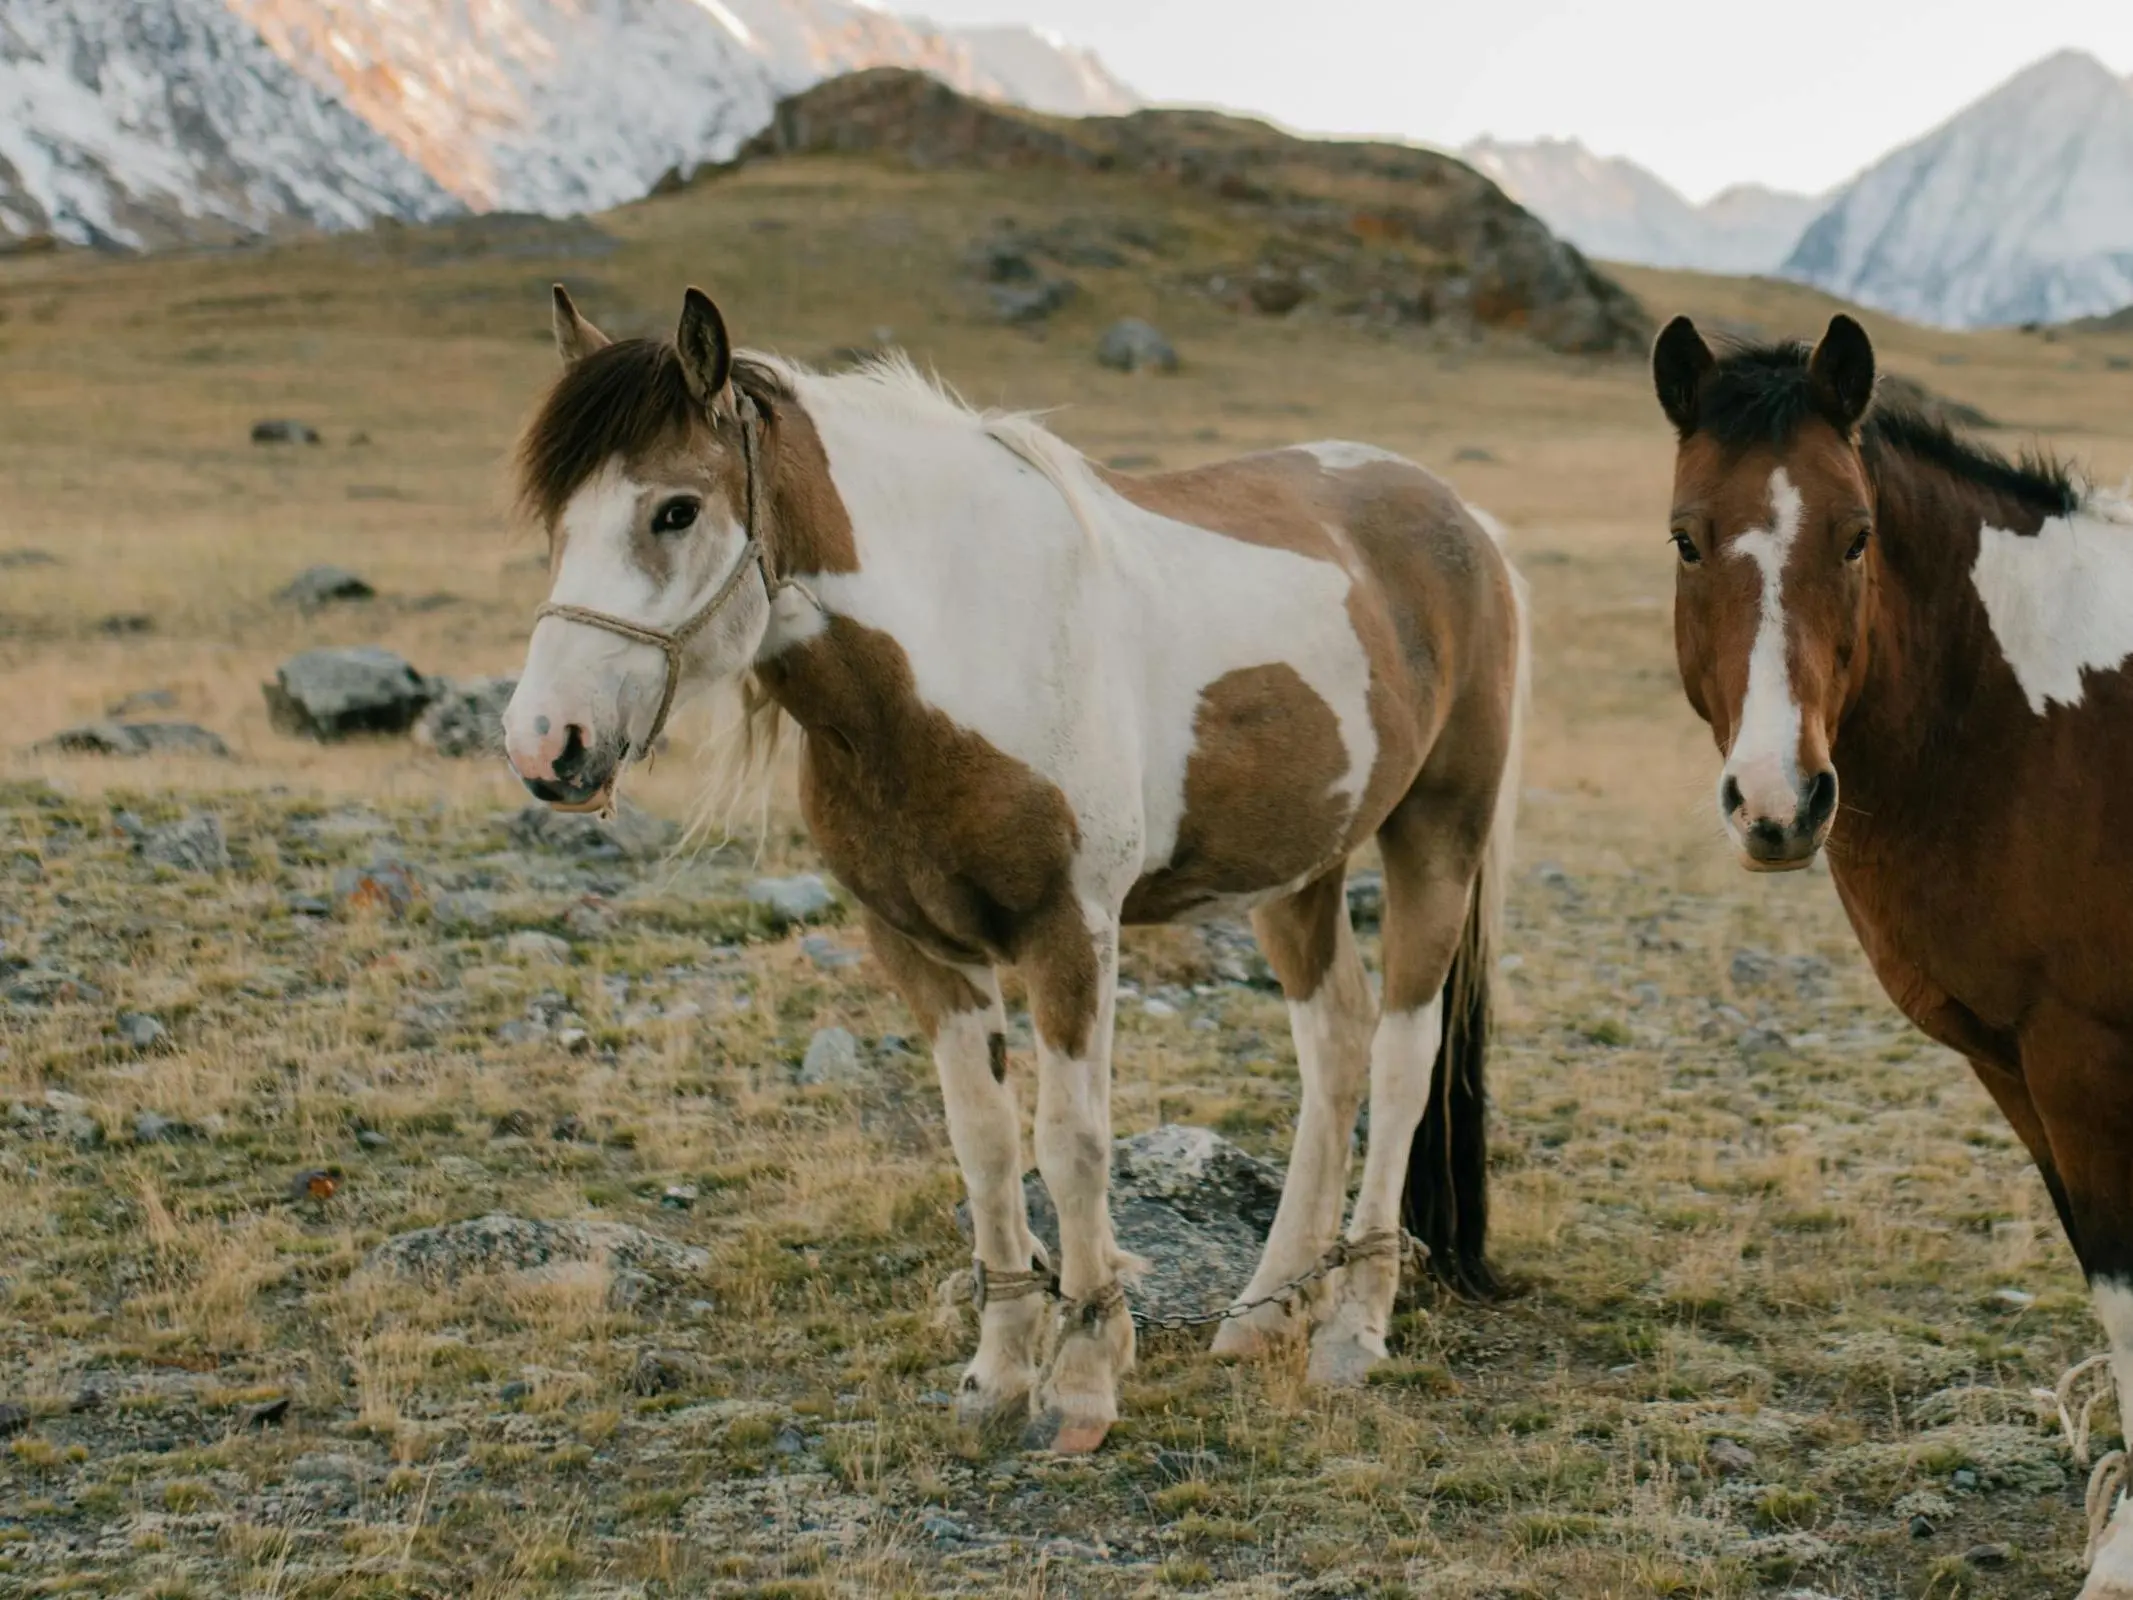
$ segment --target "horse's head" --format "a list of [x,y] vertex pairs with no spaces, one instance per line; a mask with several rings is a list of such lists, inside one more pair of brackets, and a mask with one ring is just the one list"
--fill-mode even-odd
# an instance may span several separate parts
[[650,751],[684,674],[717,679],[749,665],[766,629],[770,605],[752,505],[763,477],[759,409],[732,384],[733,357],[722,318],[705,294],[689,289],[675,341],[609,340],[582,317],[559,285],[555,292],[555,335],[565,368],[520,444],[520,487],[526,506],[547,527],[552,589],[532,634],[523,671],[504,717],[507,754],[533,795],[567,810],[604,807],[625,761]]
[[1678,557],[1675,621],[1678,662],[1687,698],[1710,726],[1724,759],[1716,794],[1722,822],[1748,868],[1765,871],[1805,867],[1826,840],[1837,812],[1838,780],[1830,749],[1864,671],[1873,562],[1867,559],[1876,516],[1873,488],[1859,449],[1859,428],[1874,393],[1875,367],[1871,344],[1858,322],[1838,314],[1818,344],[1744,348],[1716,357],[1690,320],[1678,317],[1658,336],[1652,365],[1660,403],[1680,435],[1670,532]]

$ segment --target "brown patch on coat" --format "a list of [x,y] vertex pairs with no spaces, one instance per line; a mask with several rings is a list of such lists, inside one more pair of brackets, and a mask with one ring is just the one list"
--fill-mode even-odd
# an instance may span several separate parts
[[911,939],[869,909],[865,918],[868,941],[899,993],[912,1010],[929,1039],[936,1037],[942,1024],[952,1016],[989,1009],[989,998],[962,972],[933,958]]
[[1035,1022],[1049,1044],[1072,1056],[1085,1054],[1096,1017],[1099,966],[1092,936],[1073,891],[1072,868],[1080,837],[1071,808],[1058,787],[919,699],[908,657],[892,636],[835,615],[822,633],[790,647],[757,668],[762,684],[808,733],[801,765],[801,802],[810,831],[831,870],[873,914],[920,949],[953,964],[1015,964],[1031,981]]

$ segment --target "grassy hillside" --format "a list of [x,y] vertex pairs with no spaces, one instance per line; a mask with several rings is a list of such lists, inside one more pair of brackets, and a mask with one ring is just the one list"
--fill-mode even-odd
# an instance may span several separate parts
[[[173,1595],[1216,1594],[2038,1596],[2070,1593],[2083,1536],[2079,1477],[2027,1399],[2098,1337],[2039,1183],[1961,1063],[1910,1035],[1865,974],[1823,875],[1751,881],[1724,859],[1707,814],[1713,755],[1673,679],[1663,518],[1672,451],[1637,360],[1557,357],[1516,338],[1232,310],[1180,266],[1260,259],[1265,224],[1227,204],[1094,173],[917,173],[853,156],[766,161],[584,225],[491,221],[222,254],[116,261],[66,254],[0,261],[0,549],[50,555],[0,567],[0,703],[8,707],[0,957],[57,978],[0,1013],[0,1401],[24,1406],[0,1457],[0,1590]],[[525,798],[506,772],[389,742],[322,749],[271,732],[257,684],[308,643],[378,641],[451,675],[513,669],[544,584],[533,541],[506,516],[511,434],[552,370],[545,293],[557,276],[614,332],[665,328],[688,281],[715,293],[741,341],[809,359],[895,341],[982,404],[1055,407],[1058,430],[1101,459],[1170,467],[1293,439],[1354,436],[1415,454],[1507,521],[1535,591],[1539,664],[1495,1101],[1501,1260],[1527,1291],[1501,1307],[1413,1306],[1387,1381],[1353,1397],[1307,1393],[1296,1361],[1216,1368],[1184,1337],[1149,1341],[1114,1442],[1094,1461],[1044,1462],[957,1436],[942,1406],[968,1331],[936,1322],[931,1290],[967,1253],[949,1215],[957,1187],[927,1063],[891,1042],[915,1031],[846,927],[776,935],[741,895],[750,877],[812,863],[787,810],[742,846],[645,861],[561,856],[503,827]],[[1170,1009],[1121,1006],[1119,1131],[1197,1120],[1278,1156],[1297,1098],[1279,997],[1224,982],[1196,933],[1156,931],[1131,941],[1126,976]],[[2132,336],[1931,333],[1867,317],[1889,365],[2120,478],[2133,471]],[[664,1292],[621,1264],[410,1283],[363,1267],[381,1240],[498,1209],[532,1219],[621,1221],[709,1253]],[[1080,296],[1035,330],[1001,326],[966,258],[1000,223],[1159,244],[1072,272]],[[129,763],[26,755],[32,741],[149,688],[230,741],[235,761]],[[1652,314],[1811,335],[1832,303],[1796,286],[1611,268]],[[232,862],[205,877],[146,862],[130,839],[192,810],[221,818]],[[1129,313],[1162,325],[1185,357],[1175,377],[1115,375],[1091,359],[1098,330]],[[330,559],[377,583],[381,599],[304,618],[271,597],[300,567]],[[381,854],[405,859],[423,887],[410,912],[308,907]],[[840,1024],[862,1040],[871,1072],[852,1083],[798,1086],[792,1069],[815,1029]],[[691,762],[670,758],[633,792],[671,818],[692,810]],[[255,447],[248,425],[286,415],[319,428],[319,446]],[[168,1039],[127,1045],[118,1014],[153,1014]],[[334,1168],[330,1197],[290,1182]]]

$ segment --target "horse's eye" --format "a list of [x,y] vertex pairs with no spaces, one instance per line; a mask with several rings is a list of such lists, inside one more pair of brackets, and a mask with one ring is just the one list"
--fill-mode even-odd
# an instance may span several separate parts
[[654,514],[651,525],[654,532],[660,534],[676,534],[687,530],[696,522],[700,508],[700,502],[692,497],[677,497],[664,502]]
[[1681,529],[1675,529],[1670,534],[1670,539],[1684,565],[1695,565],[1701,562],[1702,557],[1689,533]]
[[1871,526],[1859,528],[1845,554],[1845,561],[1850,563],[1859,561],[1867,551],[1871,536]]

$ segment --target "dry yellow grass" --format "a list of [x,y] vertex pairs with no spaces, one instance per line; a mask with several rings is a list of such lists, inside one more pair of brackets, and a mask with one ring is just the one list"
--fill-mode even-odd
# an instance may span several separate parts
[[[407,234],[135,263],[62,256],[0,264],[0,548],[42,547],[60,563],[0,570],[0,700],[8,709],[4,954],[80,972],[103,999],[0,1012],[0,1295],[0,1392],[34,1414],[0,1459],[0,1583],[24,1591],[205,1595],[1082,1593],[2024,1596],[2071,1592],[2079,1484],[2022,1397],[2093,1340],[2080,1283],[2021,1153],[1959,1063],[1910,1035],[1867,979],[1823,877],[1749,881],[1723,856],[1707,813],[1712,754],[1673,679],[1663,518],[1671,449],[1638,367],[1216,311],[1164,270],[1080,272],[1085,295],[1038,335],[994,325],[958,260],[994,217],[1154,216],[1129,181],[922,176],[829,162],[765,167],[602,220],[613,252],[559,256]],[[503,848],[491,820],[521,802],[508,774],[387,743],[321,749],[270,732],[257,684],[305,644],[375,640],[454,675],[512,669],[543,578],[507,514],[509,439],[550,368],[544,291],[558,274],[610,326],[663,327],[688,280],[715,291],[742,341],[814,358],[887,330],[977,402],[1058,407],[1056,426],[1092,453],[1180,464],[1301,437],[1355,436],[1416,454],[1510,523],[1536,595],[1538,687],[1496,1087],[1500,1258],[1529,1289],[1504,1307],[1412,1310],[1386,1381],[1352,1397],[1310,1393],[1293,1361],[1215,1368],[1185,1340],[1151,1341],[1115,1444],[1094,1462],[1031,1461],[957,1437],[928,1395],[951,1385],[964,1334],[935,1326],[929,1291],[958,1260],[952,1168],[924,1060],[882,1048],[866,1084],[798,1089],[789,1069],[813,1027],[836,1021],[871,1043],[912,1029],[873,967],[820,971],[792,938],[735,943],[744,878],[811,859],[782,807],[762,839],[648,868],[546,861]],[[1279,998],[1216,983],[1192,935],[1137,937],[1127,976],[1178,998],[1175,1017],[1123,1008],[1119,1128],[1197,1119],[1278,1153],[1297,1099]],[[1868,319],[1889,365],[2087,460],[2101,479],[2133,472],[2132,339],[1931,333]],[[484,1212],[631,1222],[711,1253],[694,1282],[653,1293],[620,1261],[421,1284],[362,1269],[383,1238]],[[134,765],[18,753],[130,691],[162,687],[237,749],[236,762]],[[431,886],[493,893],[499,925],[291,916],[286,903],[389,846]],[[1624,270],[1653,312],[1811,334],[1830,303],[1799,287]],[[144,870],[111,822],[127,806],[153,824],[196,806],[222,815],[236,863],[212,881]],[[1121,378],[1089,360],[1096,330],[1117,314],[1152,315],[1187,357],[1176,378]],[[305,619],[270,600],[297,568],[327,559],[362,571],[384,598]],[[608,903],[560,966],[511,952],[511,928],[557,931],[587,891]],[[634,789],[653,810],[687,815],[695,780],[677,758]],[[251,446],[250,421],[287,414],[323,430],[318,448]],[[170,1046],[134,1054],[107,1031],[121,1008],[164,1018]],[[1154,217],[1222,252],[1234,223],[1212,208]],[[497,1037],[530,1010],[577,1017],[585,1039]],[[291,1174],[334,1165],[343,1181],[330,1202],[290,1201]],[[1721,1477],[1707,1450],[1722,1437],[1754,1452],[1753,1470]],[[187,1123],[198,1138],[136,1142],[140,1112]],[[250,1406],[290,1397],[280,1425],[249,1426]],[[1776,958],[1768,984],[1733,960],[1746,947]],[[115,613],[147,614],[147,634],[100,632]]]

